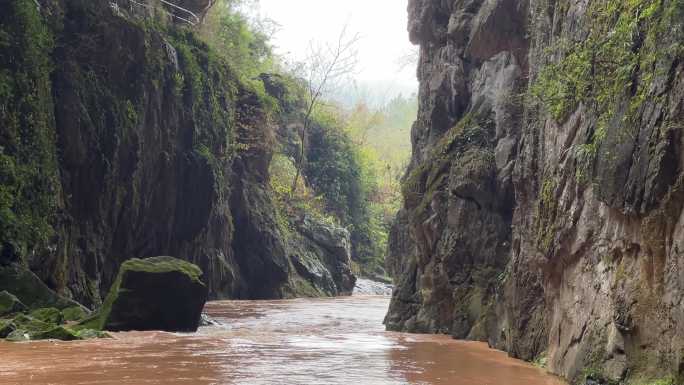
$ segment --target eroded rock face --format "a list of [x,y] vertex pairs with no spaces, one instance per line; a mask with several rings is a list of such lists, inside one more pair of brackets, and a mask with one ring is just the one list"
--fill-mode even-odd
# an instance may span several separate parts
[[3,316],[27,310],[27,308],[17,297],[6,291],[0,291],[0,316]]
[[[414,155],[404,182],[404,206],[390,235],[390,268],[398,283],[386,321],[390,329],[449,333],[460,338],[485,340],[517,357],[529,360],[546,353],[550,371],[577,380],[587,368],[612,381],[639,374],[649,377],[676,375],[684,359],[682,254],[684,207],[682,139],[684,69],[682,63],[682,4],[675,1],[658,2],[651,15],[642,19],[632,51],[652,59],[650,67],[635,66],[630,81],[609,98],[576,103],[562,116],[552,114],[553,101],[535,99],[533,90],[546,66],[562,61],[570,50],[558,42],[583,41],[596,21],[595,7],[605,3],[597,0],[580,2],[491,0],[455,1],[409,1],[409,33],[412,41],[420,45],[420,112],[412,133]],[[592,143],[598,143],[594,156],[587,161]],[[603,137],[594,142],[596,127],[601,127]],[[658,45],[648,43],[657,35]]]
[[351,243],[351,236],[348,230],[333,224],[320,222],[308,216],[305,216],[299,226],[302,235],[306,238],[308,247],[320,250],[313,255],[324,255],[323,263],[327,266],[324,269],[330,272],[329,283],[326,285],[334,287],[333,291],[341,295],[350,295],[354,289],[356,278],[352,272]]
[[[468,2],[468,6],[453,7],[442,3],[413,1],[411,5],[410,30],[412,41],[421,44],[421,58],[418,71],[421,82],[419,117],[413,128],[414,155],[404,183],[405,205],[392,231],[390,239],[391,271],[399,273],[399,282],[387,320],[388,328],[450,333],[457,337],[486,340],[496,332],[496,298],[510,250],[513,193],[512,176],[520,128],[517,119],[521,113],[521,104],[512,102],[523,86],[523,75],[526,70],[524,37],[510,32],[525,29],[527,7],[524,2],[509,1],[493,2]],[[494,21],[499,14],[507,14],[507,31]]]
[[[41,288],[41,293],[59,293],[60,299],[71,298],[93,309],[99,307],[115,280],[120,266],[128,259],[164,255],[177,256],[201,267],[210,298],[279,298],[303,295],[335,295],[351,291],[353,276],[345,263],[337,264],[339,256],[296,232],[291,238],[278,229],[269,183],[268,167],[274,146],[269,140],[273,129],[259,98],[243,86],[223,62],[210,53],[210,49],[188,29],[143,27],[127,9],[112,7],[107,0],[82,1],[78,0],[50,1],[12,0],[13,8],[25,10],[27,20],[8,27],[12,42],[11,58],[2,62],[19,63],[27,51],[17,45],[22,42],[31,45],[32,31],[39,30],[56,43],[36,52],[48,64],[37,103],[43,112],[40,126],[53,141],[40,149],[56,155],[47,189],[56,207],[49,220],[54,232],[42,247],[34,245],[23,255],[15,255],[3,246],[0,270],[0,290],[7,290],[31,307],[24,296],[22,282]],[[70,301],[59,306],[40,294],[36,307],[69,307],[78,305]],[[211,4],[204,0],[188,0],[182,4],[198,10]],[[2,64],[9,74],[34,67]],[[305,262],[295,266],[295,250],[305,250]],[[21,101],[35,86],[12,96]]]
[[51,289],[32,272],[23,266],[16,264],[12,264],[4,266],[0,266],[0,298],[0,302],[4,305],[9,303],[12,311],[8,313],[31,309],[48,308],[53,308],[64,309],[72,307],[77,307],[82,308],[82,306],[74,301],[61,296]]

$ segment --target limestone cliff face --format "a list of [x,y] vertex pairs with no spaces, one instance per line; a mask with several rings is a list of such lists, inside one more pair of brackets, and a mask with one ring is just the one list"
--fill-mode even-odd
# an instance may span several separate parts
[[[106,294],[121,263],[130,258],[169,255],[189,260],[201,267],[212,298],[279,298],[300,295],[334,295],[351,292],[354,285],[346,230],[320,228],[315,224],[288,237],[277,226],[268,181],[273,127],[261,98],[240,82],[230,68],[186,27],[159,27],[122,7],[112,8],[108,1],[76,0],[53,1],[9,0],[3,7],[0,29],[0,80],[2,92],[0,123],[5,125],[0,140],[0,154],[13,162],[22,162],[22,154],[48,153],[47,161],[28,159],[36,167],[28,170],[22,186],[34,196],[17,196],[12,210],[35,222],[44,217],[52,228],[43,242],[25,241],[3,232],[0,264],[25,262],[52,288],[87,305],[95,307]],[[39,193],[46,203],[38,215],[26,209]],[[1,188],[12,186],[8,165],[2,157]],[[29,133],[48,138],[26,149]],[[47,65],[39,68],[29,54],[39,56]],[[17,224],[3,219],[3,225],[13,231]],[[51,44],[36,46],[39,36]],[[38,191],[34,185],[49,185]],[[30,111],[28,107],[39,109],[40,114]]]
[[412,132],[413,158],[404,181],[404,204],[390,237],[390,262],[398,283],[386,321],[389,329],[450,333],[456,337],[487,341],[517,357],[530,360],[546,355],[550,371],[574,380],[590,377],[614,380],[684,374],[684,307],[684,277],[682,247],[684,240],[684,163],[682,131],[684,92],[683,37],[684,4],[676,0],[626,2],[603,0],[574,2],[547,0],[480,0],[460,1],[411,0],[408,7],[410,40],[419,45],[420,112]]

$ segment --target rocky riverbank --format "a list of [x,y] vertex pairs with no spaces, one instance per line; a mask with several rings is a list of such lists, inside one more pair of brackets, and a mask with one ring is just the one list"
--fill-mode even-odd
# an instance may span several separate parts
[[15,342],[20,341],[52,339],[68,341],[93,338],[105,338],[110,336],[105,331],[153,330],[191,332],[196,331],[202,321],[202,313],[208,292],[207,287],[202,281],[202,272],[197,266],[185,261],[170,257],[155,257],[146,259],[132,259],[123,263],[114,284],[102,306],[92,312],[83,306],[60,296],[47,287],[29,271],[17,265],[0,267],[0,275],[5,278],[0,287],[0,322],[0,338]]

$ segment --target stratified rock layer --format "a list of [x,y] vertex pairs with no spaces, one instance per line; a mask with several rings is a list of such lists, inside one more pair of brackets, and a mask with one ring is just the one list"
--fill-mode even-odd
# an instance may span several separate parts
[[391,232],[388,265],[398,283],[386,321],[388,329],[448,333],[456,337],[487,341],[517,357],[530,360],[546,354],[550,371],[577,381],[587,372],[613,380],[635,377],[652,378],[684,374],[684,307],[684,246],[684,146],[682,135],[684,84],[683,38],[684,3],[674,0],[625,2],[602,0],[576,2],[495,0],[448,1],[410,0],[409,35],[419,47],[420,112],[412,131],[413,157],[404,182],[404,205]]

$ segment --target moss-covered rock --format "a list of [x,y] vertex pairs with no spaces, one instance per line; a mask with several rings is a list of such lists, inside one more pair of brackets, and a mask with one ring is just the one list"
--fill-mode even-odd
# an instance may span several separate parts
[[43,333],[55,327],[57,325],[50,324],[26,315],[20,314],[13,318],[10,322],[12,323],[13,329],[5,338],[9,341],[24,341],[34,339],[32,336]]
[[88,314],[82,307],[78,306],[73,306],[75,307],[70,307],[65,309],[61,311],[62,317],[64,321],[77,321],[85,318]]
[[19,314],[11,320],[0,320],[0,337],[4,337],[9,341],[15,341],[40,340],[51,339],[67,341],[78,340],[91,337],[81,336],[74,331],[65,327],[55,324],[57,320],[61,321],[61,313],[56,309],[47,308],[34,311],[31,315]]
[[16,316],[12,321],[17,329],[26,332],[29,334],[41,332],[51,329],[55,325],[51,325],[45,322],[23,314]]
[[19,329],[11,332],[6,338],[7,341],[14,342],[28,341],[31,339],[29,334],[24,330],[19,330]]
[[50,339],[66,341],[70,341],[83,339],[74,332],[62,326],[55,326],[46,330],[33,333],[30,334],[30,340],[43,340]]
[[0,316],[4,316],[6,315],[24,311],[27,309],[26,307],[17,297],[6,291],[2,291],[0,294]]
[[79,338],[84,339],[90,339],[107,338],[111,338],[113,337],[109,334],[105,332],[97,330],[89,329],[83,329],[81,330],[80,330],[75,333]]
[[59,325],[63,322],[63,318],[62,314],[59,309],[53,308],[41,308],[35,310],[30,313],[30,316],[35,319],[47,323]]
[[207,288],[200,279],[202,272],[196,265],[171,257],[157,257],[145,259],[132,259],[122,264],[118,276],[98,314],[80,323],[80,329],[104,329],[113,331],[138,330],[195,331],[199,325],[202,310],[208,294]]
[[16,327],[11,320],[0,319],[0,338],[5,338],[11,333],[16,330]]
[[0,266],[0,289],[11,293],[30,309],[35,309],[53,307],[58,309],[62,309],[81,305],[76,302],[60,296],[48,287],[32,272],[23,266],[16,264],[5,266]]

